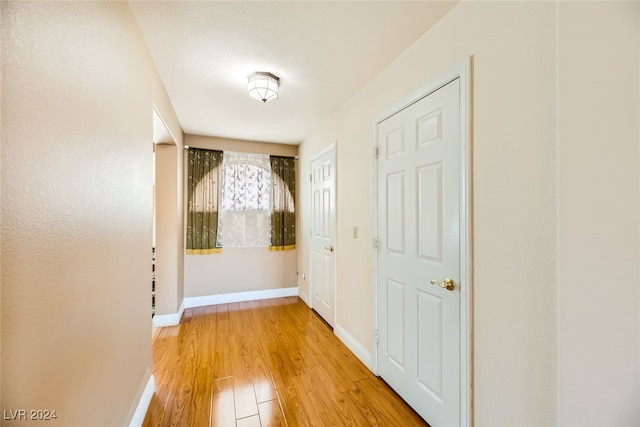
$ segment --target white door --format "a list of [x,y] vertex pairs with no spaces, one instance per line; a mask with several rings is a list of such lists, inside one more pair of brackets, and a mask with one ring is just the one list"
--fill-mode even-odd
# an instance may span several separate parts
[[[378,216],[377,287],[379,341],[378,346],[378,373],[433,427],[460,425],[460,296],[459,288],[460,266],[460,82],[456,79],[378,124],[377,130],[378,158]],[[448,278],[455,283],[447,289],[442,287]]]
[[310,256],[312,303],[312,308],[323,317],[326,322],[333,327],[335,322],[335,193],[335,150],[333,146],[328,150],[322,153],[311,162],[311,235]]

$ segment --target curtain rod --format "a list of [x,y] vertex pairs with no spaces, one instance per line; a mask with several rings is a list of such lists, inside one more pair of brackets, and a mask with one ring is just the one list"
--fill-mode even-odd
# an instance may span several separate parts
[[[185,144],[183,148],[186,149],[193,148],[198,149],[209,150],[211,149],[196,147],[192,147],[188,145]],[[299,156],[279,156],[282,157],[286,157],[293,158],[296,160],[300,159],[299,158]],[[223,150],[217,150],[220,151],[225,151]],[[254,154],[256,154],[255,152]]]

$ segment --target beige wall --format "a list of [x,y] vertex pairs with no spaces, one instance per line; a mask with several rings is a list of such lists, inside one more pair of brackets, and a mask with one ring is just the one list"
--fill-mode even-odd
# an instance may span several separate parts
[[268,143],[256,141],[252,141],[224,138],[203,136],[199,135],[186,134],[184,137],[184,144],[196,148],[226,150],[262,154],[285,156],[298,156],[298,145]]
[[268,248],[224,248],[223,253],[208,255],[185,255],[185,297],[207,296],[241,292],[267,290],[293,287],[297,286],[296,281],[297,255],[296,250],[281,252],[269,251]]
[[[126,2],[2,2],[2,271],[2,409],[56,409],[58,420],[45,423],[54,426],[126,426],[150,374],[150,251],[152,227],[152,103],[157,107],[175,135],[181,136],[181,129]],[[2,426],[39,424],[5,421]]]
[[[184,279],[185,297],[216,295],[230,293],[293,287],[297,286],[296,278],[297,270],[297,251],[273,252],[265,248],[225,248],[221,254],[201,255],[184,255]],[[299,147],[295,145],[276,144],[200,136],[186,134],[185,145],[199,148],[225,150],[287,156],[297,156]]]
[[[338,206],[337,210],[338,280],[337,323],[371,352],[373,327],[371,269],[371,165],[372,123],[376,116],[404,97],[473,54],[473,184],[475,335],[475,421],[477,426],[541,426],[554,424],[556,403],[556,341],[555,182],[555,4],[546,2],[526,3],[462,2],[383,71],[300,146],[301,177],[308,175],[310,158],[337,139]],[[300,272],[308,272],[308,236],[300,232],[299,266]],[[302,187],[299,206],[308,207],[308,190]],[[360,225],[360,238],[352,239],[352,225]],[[303,214],[300,230],[308,230],[307,215]],[[307,284],[300,281],[301,294],[309,293]]]
[[640,362],[639,315],[640,311],[639,236],[640,207],[638,118],[640,113],[639,81],[640,3],[559,3],[559,105],[558,196],[559,295],[558,424],[564,426],[640,426]]
[[177,312],[182,302],[184,293],[183,267],[184,263],[183,252],[183,213],[181,193],[183,178],[182,161],[183,149],[181,145],[157,145],[155,149],[156,193],[156,288],[156,314],[172,314]]
[[184,151],[182,143],[180,141],[177,146],[179,151],[176,153],[177,173],[176,178],[178,183],[176,191],[175,209],[176,214],[175,218],[174,231],[178,236],[178,246],[174,249],[175,257],[175,261],[178,267],[178,289],[177,293],[178,301],[182,301],[185,296],[184,275],[185,277],[184,255],[186,240],[186,235],[185,230],[186,224],[184,210],[184,165],[183,161],[184,157]]

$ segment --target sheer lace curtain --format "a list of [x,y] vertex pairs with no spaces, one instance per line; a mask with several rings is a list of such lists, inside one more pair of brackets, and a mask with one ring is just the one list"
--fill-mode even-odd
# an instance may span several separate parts
[[217,240],[219,247],[268,247],[271,243],[271,231],[270,227],[271,207],[270,195],[271,191],[271,170],[270,157],[266,155],[225,151],[222,166],[223,170],[221,186],[221,195]]

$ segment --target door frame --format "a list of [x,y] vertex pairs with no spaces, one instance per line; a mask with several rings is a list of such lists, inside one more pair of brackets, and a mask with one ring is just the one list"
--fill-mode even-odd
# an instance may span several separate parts
[[[460,186],[460,281],[461,285],[460,290],[460,388],[461,426],[473,426],[473,313],[472,226],[472,119],[471,115],[472,75],[472,57],[468,58],[385,110],[372,123],[372,149],[374,154],[378,145],[377,127],[383,121],[456,79],[460,79]],[[373,372],[378,376],[378,347],[377,343],[378,319],[378,268],[376,243],[375,239],[372,250],[373,320],[374,327],[373,336]],[[377,206],[378,200],[378,169],[376,155],[372,159],[372,226],[374,239],[379,235]]]
[[[337,241],[338,234],[337,231],[337,180],[337,140],[314,155],[309,163],[310,179],[308,183],[309,187],[308,193],[309,195],[309,211],[311,214],[309,229],[309,235],[310,243],[313,236],[313,195],[312,191],[313,185],[313,173],[312,164],[321,157],[331,152],[332,162],[334,169],[332,195],[331,195],[333,206],[332,217],[330,221],[333,225],[334,252],[333,275],[334,290],[333,313],[333,325],[336,326],[337,312],[337,296],[338,292],[337,279],[337,264],[339,248]],[[313,288],[314,284],[313,277],[313,254],[310,249],[308,255],[309,269],[309,307],[313,309]]]

